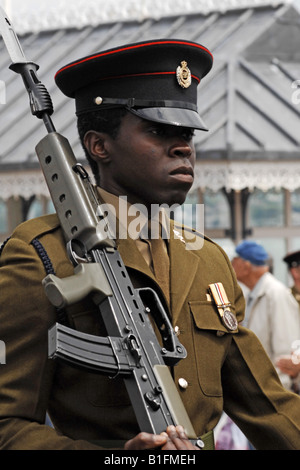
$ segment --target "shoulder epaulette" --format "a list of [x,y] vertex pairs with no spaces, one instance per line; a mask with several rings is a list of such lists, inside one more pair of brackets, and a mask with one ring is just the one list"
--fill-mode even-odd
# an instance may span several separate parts
[[[30,240],[30,244],[34,247],[44,267],[46,275],[52,274],[56,275],[51,261],[46,250],[40,241],[36,237],[36,235],[40,235],[48,232],[60,226],[59,225],[57,217],[53,215],[54,216],[47,216],[29,221],[28,221],[28,225],[36,225],[36,231],[31,231],[31,239],[34,232],[35,236],[34,238]],[[58,318],[58,322],[62,324],[67,324],[67,317],[65,311],[62,309],[56,308]],[[8,242],[12,237],[8,237],[2,244],[0,247],[0,257],[5,247]],[[21,225],[23,229],[26,223],[26,222]],[[15,232],[15,234],[18,230],[18,227]],[[38,230],[38,234],[35,233]]]
[[56,229],[60,226],[58,218],[56,214],[51,214],[49,215],[43,216],[23,222],[15,229],[12,235],[17,238],[21,238],[25,242],[29,244],[31,243],[33,239],[38,238],[42,235],[46,233],[51,232]]

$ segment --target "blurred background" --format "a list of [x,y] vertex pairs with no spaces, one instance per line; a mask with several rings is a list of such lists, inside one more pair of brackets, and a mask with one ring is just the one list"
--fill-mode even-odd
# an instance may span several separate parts
[[[199,111],[210,129],[208,133],[197,132],[195,138],[197,158],[195,184],[186,203],[195,205],[204,204],[204,234],[219,242],[231,257],[236,244],[246,238],[261,242],[272,257],[274,275],[288,285],[290,281],[282,258],[288,251],[300,250],[300,49],[299,44],[300,22],[300,1],[210,0],[109,0],[79,0],[50,2],[46,0],[0,0],[0,4],[11,18],[19,37],[27,58],[40,65],[39,77],[49,90],[55,107],[54,121],[57,130],[69,139],[79,161],[86,163],[77,136],[73,102],[65,98],[55,86],[53,77],[59,67],[77,58],[122,44],[153,38],[173,37],[202,43],[211,50],[214,56],[214,68],[199,86]],[[54,211],[35,153],[35,146],[46,132],[41,121],[31,116],[27,96],[21,78],[9,70],[10,60],[0,37],[0,242],[7,238],[15,226],[24,220]],[[196,211],[188,211],[189,218],[183,222],[197,226]]]

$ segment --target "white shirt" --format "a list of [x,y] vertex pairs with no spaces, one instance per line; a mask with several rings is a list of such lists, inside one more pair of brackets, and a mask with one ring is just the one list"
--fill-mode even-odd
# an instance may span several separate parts
[[[268,355],[274,364],[277,358],[282,355],[291,353],[291,346],[294,341],[300,337],[300,318],[299,305],[288,288],[267,271],[259,280],[252,291],[250,291],[247,299],[246,318],[246,326],[254,332],[258,336]],[[290,377],[281,373],[277,368],[281,381],[286,388],[290,388],[292,383]]]

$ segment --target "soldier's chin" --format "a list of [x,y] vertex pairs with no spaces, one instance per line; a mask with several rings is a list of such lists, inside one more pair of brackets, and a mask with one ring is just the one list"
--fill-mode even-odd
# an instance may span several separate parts
[[181,205],[185,203],[187,197],[188,191],[178,191],[178,192],[171,195],[169,201],[166,203],[169,204],[171,206],[175,204],[177,205]]

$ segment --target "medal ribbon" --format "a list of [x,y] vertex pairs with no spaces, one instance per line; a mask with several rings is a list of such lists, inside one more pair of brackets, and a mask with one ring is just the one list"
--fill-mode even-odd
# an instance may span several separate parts
[[237,328],[237,322],[235,317],[229,308],[231,304],[230,303],[222,283],[215,283],[209,285],[210,290],[217,307],[220,316],[224,324],[228,329],[232,331]]
[[223,311],[225,308],[230,306],[230,301],[229,303],[228,298],[222,283],[213,283],[215,284],[210,284],[209,287],[213,296],[215,302],[219,311],[220,315],[223,316]]

